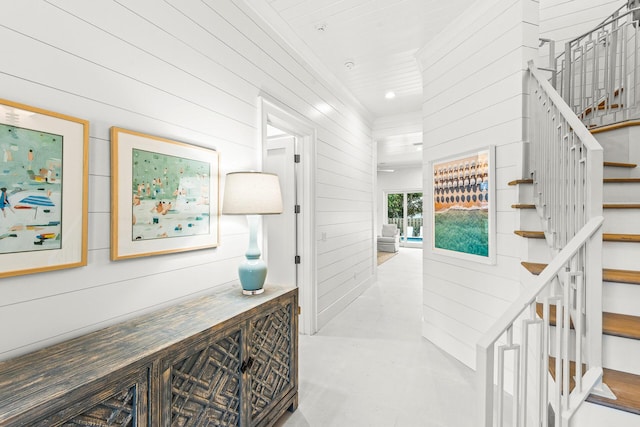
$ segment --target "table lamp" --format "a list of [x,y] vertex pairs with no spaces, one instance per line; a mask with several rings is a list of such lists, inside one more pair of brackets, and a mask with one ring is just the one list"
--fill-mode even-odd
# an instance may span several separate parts
[[274,174],[262,172],[233,172],[226,175],[225,190],[222,213],[230,215],[247,215],[247,219],[250,233],[248,250],[245,255],[246,259],[238,266],[239,277],[244,295],[254,295],[264,292],[263,286],[267,272],[267,265],[260,257],[261,253],[257,243],[257,232],[260,219],[258,215],[280,214],[283,210],[281,193],[278,176]]

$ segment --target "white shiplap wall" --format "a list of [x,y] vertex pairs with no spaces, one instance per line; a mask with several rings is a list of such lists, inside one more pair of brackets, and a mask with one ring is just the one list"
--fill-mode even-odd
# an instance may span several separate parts
[[134,1],[26,0],[3,3],[0,19],[0,97],[90,120],[89,243],[88,267],[0,279],[0,359],[5,359],[118,321],[234,281],[237,267],[247,247],[248,235],[244,218],[222,217],[220,246],[216,249],[114,262],[109,260],[110,174],[109,127],[117,126],[216,149],[221,153],[221,177],[230,171],[259,168],[260,150],[257,98],[263,93],[314,124],[317,135],[316,191],[317,227],[312,238],[318,240],[319,327],[354,298],[373,276],[373,157],[369,117],[315,74],[255,13],[240,0],[138,0]]
[[[423,280],[423,336],[471,367],[475,367],[475,343],[520,293],[519,281],[520,267],[519,243],[513,233],[518,224],[518,215],[509,206],[517,200],[515,190],[507,186],[507,182],[522,175],[523,139],[523,78],[527,60],[535,56],[538,33],[538,2],[530,0],[482,0],[477,2],[432,43],[422,49],[418,56],[423,69],[424,95],[423,111],[425,200],[432,198],[430,161],[490,145],[496,145],[496,231],[497,261],[495,265],[486,265],[448,257],[424,251]],[[431,228],[427,222],[425,229],[425,241],[430,242]],[[431,213],[431,203],[425,202],[427,218]]]
[[[622,5],[627,3],[623,0],[539,0],[540,6],[540,37],[554,41],[556,57],[564,51],[565,43],[589,31],[602,22]],[[539,51],[540,58],[537,64],[542,67],[549,67],[549,45],[545,44]]]
[[627,3],[623,0],[539,0],[540,6],[540,37],[552,39],[558,43],[556,50],[559,54],[564,48],[564,43],[590,30],[602,22],[610,15],[621,6]]

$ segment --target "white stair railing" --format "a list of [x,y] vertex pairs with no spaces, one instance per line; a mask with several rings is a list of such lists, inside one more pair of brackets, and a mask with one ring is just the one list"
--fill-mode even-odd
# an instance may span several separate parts
[[[504,426],[507,419],[512,418],[508,425],[521,426],[533,425],[547,427],[549,423],[549,404],[553,409],[555,427],[566,426],[572,416],[594,387],[600,387],[602,374],[601,348],[602,336],[602,195],[603,151],[591,134],[531,62],[529,68],[530,122],[528,128],[529,150],[536,208],[541,217],[546,237],[555,255],[552,261],[477,344],[477,369],[481,397],[479,426]],[[511,410],[506,411],[505,390],[511,397]],[[555,378],[549,374],[549,367],[555,372]],[[507,363],[510,354],[514,356],[511,364]],[[550,323],[552,318],[557,319],[554,326]],[[538,312],[542,310],[542,321]]]
[[560,68],[557,73],[557,81],[560,86],[558,90],[579,118],[591,125],[602,125],[638,117],[640,112],[640,22],[640,8],[628,10],[626,4],[594,29],[566,43],[564,52],[556,61]]

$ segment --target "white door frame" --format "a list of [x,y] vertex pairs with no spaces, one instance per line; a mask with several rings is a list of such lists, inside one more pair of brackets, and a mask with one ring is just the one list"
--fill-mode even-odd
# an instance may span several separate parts
[[302,261],[301,266],[299,293],[301,311],[300,322],[300,333],[312,335],[317,332],[317,289],[316,266],[315,217],[315,172],[316,130],[312,123],[299,115],[286,106],[262,93],[258,98],[261,129],[262,161],[264,165],[267,154],[267,125],[271,125],[296,137],[298,141],[302,167],[302,176],[301,223],[299,253]]

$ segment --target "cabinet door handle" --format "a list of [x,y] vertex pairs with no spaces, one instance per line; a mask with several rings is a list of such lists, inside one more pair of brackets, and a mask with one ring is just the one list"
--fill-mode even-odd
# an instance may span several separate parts
[[240,369],[241,373],[244,373],[251,368],[254,362],[254,358],[250,357],[242,363]]

